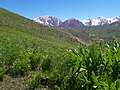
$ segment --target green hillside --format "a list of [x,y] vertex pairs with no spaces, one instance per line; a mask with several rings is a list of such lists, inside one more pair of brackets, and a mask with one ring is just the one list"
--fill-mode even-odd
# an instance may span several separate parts
[[[12,83],[7,83],[9,79],[11,79],[10,82],[14,79],[12,77],[14,77],[18,76],[17,77],[26,75],[27,71],[28,73],[32,73],[31,69],[32,70],[36,70],[36,68],[40,68],[37,66],[41,65],[44,60],[50,58],[51,62],[52,62],[52,66],[54,66],[54,70],[56,68],[58,68],[59,64],[63,62],[62,58],[64,58],[66,52],[65,51],[70,48],[75,48],[78,44],[78,42],[71,38],[70,35],[69,35],[58,30],[53,28],[41,25],[35,22],[34,21],[24,17],[11,12],[6,10],[2,8],[0,8],[0,80],[2,80],[3,74],[5,76],[4,81],[6,82],[0,82],[0,90],[6,89],[10,89],[12,87]],[[18,84],[20,84],[21,86],[20,88],[27,88],[25,87],[27,86],[23,87],[22,86],[22,82],[20,79],[17,83],[18,77],[15,81],[17,84],[16,84],[15,89],[18,89],[17,85]],[[9,84],[8,87],[4,87],[2,86],[6,85]],[[35,75],[33,74],[28,74],[31,75]],[[35,73],[38,71],[34,72]],[[13,76],[11,77],[8,76]]]
[[30,40],[34,39],[33,41],[35,42],[35,40],[39,40],[40,41],[36,41],[37,43],[41,43],[45,46],[44,47],[52,46],[51,45],[53,46],[66,47],[70,46],[68,47],[74,47],[75,45],[75,43],[73,42],[71,42],[71,38],[69,37],[70,36],[59,31],[49,27],[41,25],[31,20],[26,18],[13,13],[8,11],[1,8],[0,9],[0,33],[1,31],[0,35],[2,36],[3,34],[5,37],[9,37],[11,39],[16,39],[18,41],[21,39],[30,39]]
[[73,35],[74,36],[75,36],[81,39],[86,42],[87,42],[92,38],[96,39],[98,37],[104,40],[105,41],[112,40],[113,37],[117,37],[120,41],[120,26],[116,26],[112,25],[114,26],[104,26],[100,27],[102,26],[89,27],[91,28],[87,27],[83,29],[76,28],[74,29],[75,28],[70,28],[62,29],[62,30],[67,32]]

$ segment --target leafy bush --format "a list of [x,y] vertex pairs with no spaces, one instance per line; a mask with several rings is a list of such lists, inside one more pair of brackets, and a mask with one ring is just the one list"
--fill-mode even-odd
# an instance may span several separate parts
[[16,46],[14,42],[10,42],[8,38],[8,40],[3,38],[1,42],[0,43],[2,43],[1,46],[0,51],[0,55],[1,59],[0,59],[2,63],[3,65],[4,63],[7,67],[11,68],[10,67],[13,63],[19,56],[20,52],[20,49],[17,45]]
[[52,69],[52,64],[51,59],[47,56],[45,56],[41,65],[42,71],[45,72],[50,72]]
[[[73,55],[75,63],[75,65],[71,66],[71,71],[69,71],[67,76],[65,76],[63,82],[61,86],[61,89],[68,90],[74,89],[77,90],[77,89],[84,90],[91,90],[95,89],[100,90],[109,90],[107,89],[114,90],[112,89],[117,90],[119,89],[119,84],[118,87],[116,83],[118,83],[120,78],[120,69],[119,71],[120,65],[120,56],[119,58],[120,52],[120,43],[118,41],[114,40],[112,42],[108,42],[104,47],[97,46],[97,45],[93,43],[89,48],[81,47],[80,46],[78,50],[71,50],[71,55]],[[74,63],[70,64],[71,65]],[[68,64],[69,66],[69,63]]]
[[3,79],[3,77],[6,71],[5,68],[1,67],[0,68],[0,81],[4,80]]
[[32,90],[36,89],[39,85],[40,87],[41,81],[41,75],[42,74],[38,73],[35,75],[34,76],[31,82],[29,89]]
[[20,57],[22,58],[18,58],[17,61],[16,59],[12,66],[10,70],[10,73],[15,76],[24,76],[30,69],[30,60],[26,57]]
[[35,53],[31,53],[29,56],[31,69],[34,70],[40,65],[40,61],[42,61],[42,55],[37,53],[33,54]]

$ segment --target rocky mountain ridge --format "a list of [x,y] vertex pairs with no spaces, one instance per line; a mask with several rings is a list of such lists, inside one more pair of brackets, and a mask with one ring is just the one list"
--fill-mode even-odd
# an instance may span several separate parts
[[62,28],[67,27],[71,27],[76,28],[74,27],[80,28],[78,27],[82,28],[86,26],[101,26],[110,25],[114,25],[115,22],[115,25],[118,25],[120,21],[120,16],[118,17],[107,18],[103,17],[93,18],[85,20],[78,20],[74,18],[69,18],[69,19],[64,21],[64,22],[58,18],[54,16],[41,16],[37,18],[32,19],[34,20],[34,21],[44,25],[58,27],[64,27]]

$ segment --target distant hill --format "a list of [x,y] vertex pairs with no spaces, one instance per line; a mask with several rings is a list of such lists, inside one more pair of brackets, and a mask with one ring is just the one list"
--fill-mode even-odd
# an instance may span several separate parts
[[82,29],[78,28],[73,28],[75,29],[71,28],[66,28],[63,30],[73,35],[74,36],[79,38],[86,42],[90,42],[89,41],[91,38],[96,39],[97,39],[97,37],[104,39],[106,41],[113,39],[113,37],[115,37],[119,39],[120,41],[120,24],[119,23],[116,23],[112,24],[108,26],[101,26],[87,27]]

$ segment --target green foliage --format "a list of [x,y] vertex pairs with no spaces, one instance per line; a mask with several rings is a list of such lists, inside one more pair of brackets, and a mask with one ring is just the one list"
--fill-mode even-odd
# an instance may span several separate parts
[[52,70],[52,66],[51,63],[52,65],[51,59],[47,56],[46,56],[43,61],[41,67],[43,72],[50,72]]
[[19,57],[20,51],[19,47],[17,47],[14,43],[10,43],[10,41],[6,40],[2,41],[1,39],[1,44],[0,53],[1,57],[0,55],[1,59],[1,63],[2,62],[9,67],[12,65],[15,60],[15,59]]
[[34,70],[40,65],[40,62],[42,58],[41,59],[41,55],[37,54],[39,55],[35,54],[30,54],[30,57],[29,55],[31,69]]
[[[66,75],[63,80],[60,88],[64,90],[69,90],[73,89],[78,90],[78,89],[83,90],[95,90],[93,89],[100,90],[118,90],[117,86],[119,82],[120,76],[120,69],[119,71],[120,65],[120,57],[119,59],[120,43],[116,40],[112,40],[114,41],[109,42],[105,45],[101,47],[93,43],[89,48],[81,47],[80,46],[78,50],[72,50],[70,51],[71,55],[72,58],[72,56],[74,57],[73,60],[69,60],[72,62],[73,61],[75,62],[71,63],[67,62],[67,67],[69,68]],[[63,64],[64,66],[65,68],[65,64]],[[70,67],[68,66],[71,65]],[[71,67],[71,71],[70,69]]]
[[36,87],[37,89],[39,85],[40,88],[41,80],[41,74],[39,73],[37,73],[33,78],[31,82],[30,87],[29,89],[34,90]]
[[29,65],[30,61],[30,60],[26,58],[25,59],[23,58],[21,59],[17,59],[13,64],[11,67],[10,72],[14,77],[14,75],[17,76],[24,76],[30,69],[30,63]]
[[1,67],[0,68],[0,81],[4,80],[3,79],[3,77],[6,71],[5,68]]

